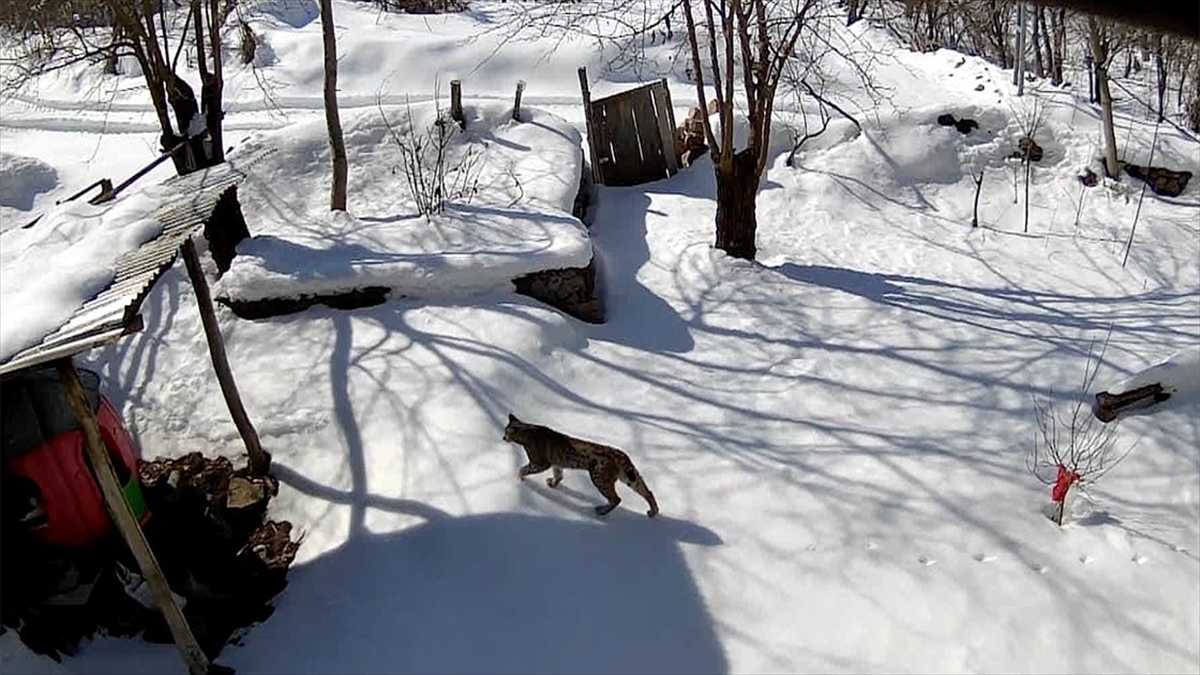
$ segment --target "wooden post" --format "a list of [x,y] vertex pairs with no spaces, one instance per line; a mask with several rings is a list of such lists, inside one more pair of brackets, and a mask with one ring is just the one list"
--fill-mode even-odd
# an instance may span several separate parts
[[594,126],[592,118],[592,110],[589,87],[588,87],[586,67],[579,67],[578,73],[581,89],[584,109],[586,130],[588,138],[588,146],[590,155],[592,175],[594,183],[601,183],[599,169],[597,164],[598,156],[596,149],[596,143]]
[[262,476],[269,471],[271,457],[262,448],[256,431],[249,419],[242,402],[228,362],[209,289],[193,242],[189,236],[182,245],[182,253],[190,279],[196,294],[197,302],[208,344],[211,359],[224,397],[234,422],[245,444],[249,457],[249,467],[252,474]]
[[461,80],[455,79],[450,81],[451,93],[451,99],[450,110],[451,118],[458,123],[460,129],[465,129],[465,120],[463,112],[461,96]]
[[55,362],[62,383],[69,403],[82,428],[85,449],[100,488],[104,502],[118,530],[136,559],[142,575],[150,586],[154,599],[166,622],[191,675],[208,675],[211,665],[196,639],[173,596],[161,569],[120,486],[109,455],[101,439],[98,422],[88,402],[77,372],[70,356]]
[[522,94],[526,84],[524,80],[518,80],[516,87],[514,106],[512,114],[513,120],[520,122],[520,109]]

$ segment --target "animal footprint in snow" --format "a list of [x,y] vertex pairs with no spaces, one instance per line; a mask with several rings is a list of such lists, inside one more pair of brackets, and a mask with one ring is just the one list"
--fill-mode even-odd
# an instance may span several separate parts
[[1090,564],[1096,560],[1093,556],[1086,554],[1079,556],[1079,560],[1082,564],[1086,565]]
[[868,541],[864,546],[865,549],[869,551],[873,551],[878,549],[878,544],[873,541]]
[[976,561],[982,563],[990,563],[995,561],[996,557],[992,555],[983,553],[978,553],[973,556]]
[[937,563],[937,560],[931,557],[924,555],[918,556],[918,561],[922,564],[926,566],[931,566]]
[[1131,559],[1133,563],[1139,565],[1143,565],[1150,560],[1149,558],[1143,554],[1137,552]]
[[1044,575],[1048,572],[1048,567],[1039,563],[1030,563],[1030,568],[1034,571],[1039,574]]

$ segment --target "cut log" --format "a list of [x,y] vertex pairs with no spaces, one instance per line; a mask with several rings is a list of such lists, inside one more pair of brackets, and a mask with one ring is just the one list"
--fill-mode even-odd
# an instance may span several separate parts
[[1093,414],[1103,422],[1109,422],[1115,419],[1120,414],[1128,410],[1144,408],[1169,399],[1171,395],[1165,391],[1159,382],[1118,394],[1112,394],[1108,392],[1101,392],[1096,394],[1093,406]]

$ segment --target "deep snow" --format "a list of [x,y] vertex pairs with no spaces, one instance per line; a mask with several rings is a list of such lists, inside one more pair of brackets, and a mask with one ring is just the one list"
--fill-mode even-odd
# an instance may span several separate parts
[[[1200,187],[1172,200],[1145,195],[1133,179],[1084,191],[1075,177],[1096,156],[1097,113],[1066,90],[1044,91],[1046,159],[1032,173],[1029,234],[1006,162],[1019,108],[1004,72],[954,53],[912,54],[861,25],[838,31],[873,56],[872,71],[890,94],[875,101],[856,91],[850,70],[834,65],[834,90],[861,114],[862,131],[842,120],[800,152],[796,170],[783,166],[784,138],[759,195],[759,262],[734,261],[711,248],[715,185],[707,158],[671,179],[633,188],[598,188],[590,236],[606,295],[607,324],[586,325],[505,289],[399,300],[350,313],[324,308],[258,322],[219,313],[238,387],[283,483],[272,512],[297,524],[306,538],[277,612],[219,658],[242,672],[1026,672],[1197,671],[1200,667],[1200,396],[1180,396],[1122,423],[1118,441],[1138,443],[1126,461],[1092,488],[1093,514],[1060,530],[1038,512],[1050,492],[1023,468],[1034,427],[1031,394],[1074,401],[1090,344],[1113,330],[1096,383],[1117,383],[1200,343]],[[510,42],[494,53],[494,32],[461,43],[509,10],[485,2],[463,17],[384,16],[355,3],[334,2],[343,46],[342,101],[368,118],[386,80],[390,106],[430,93],[433,76],[461,76],[478,103],[509,99],[516,78],[527,80],[526,107],[583,129],[575,67],[602,62],[590,41],[568,40],[549,57],[547,41]],[[211,372],[191,289],[177,267],[146,301],[146,331],[88,356],[147,456],[196,451],[240,457],[239,441]],[[136,86],[125,86],[105,115],[121,132],[97,137],[99,113],[77,93],[106,81],[94,74],[42,81],[38,100],[8,99],[0,123],[5,151],[36,158],[59,171],[59,186],[31,197],[29,215],[93,179],[63,138],[103,143],[115,166],[138,166],[154,136]],[[277,0],[252,17],[270,56],[259,74],[274,82],[274,110],[239,67],[231,75],[229,125],[249,134],[320,119],[319,29],[309,2]],[[507,413],[626,449],[653,488],[664,512],[653,521],[626,504],[600,522],[590,512],[600,499],[586,479],[570,473],[559,491],[515,478],[522,453],[500,440]],[[284,147],[265,176],[290,167],[281,203],[308,217],[271,220],[266,196],[246,209],[252,233],[307,242],[346,241],[343,223],[401,215],[402,201],[378,203],[388,184],[352,191],[348,218],[322,214],[329,177],[321,163]],[[183,672],[173,648],[99,637],[60,665],[28,653],[10,633],[0,638],[0,663],[6,672]],[[1155,160],[1200,173],[1196,141],[1161,127]],[[378,224],[389,246],[424,246],[438,221],[410,218]],[[1146,161],[1154,128],[1124,108],[1117,120],[1131,160]],[[973,138],[935,124],[941,111],[976,117],[983,128]],[[972,168],[987,166],[978,228],[971,230]],[[377,135],[348,135],[358,159],[388,147]],[[692,103],[692,86],[671,78],[678,120]],[[557,238],[579,231],[564,219],[538,219]],[[1120,263],[1139,199],[1142,205],[1129,264]],[[609,74],[593,90],[623,86],[629,75]],[[437,280],[454,287],[465,278],[446,267]],[[350,259],[342,253],[310,259],[337,267]],[[247,262],[270,243],[244,242]]]

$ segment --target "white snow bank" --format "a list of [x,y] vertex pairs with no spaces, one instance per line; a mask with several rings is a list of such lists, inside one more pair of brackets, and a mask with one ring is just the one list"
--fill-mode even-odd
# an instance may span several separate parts
[[324,121],[307,122],[256,136],[239,148],[238,156],[270,147],[277,150],[251,166],[240,199],[254,238],[239,245],[239,255],[219,284],[218,294],[241,301],[340,292],[368,286],[385,286],[397,294],[413,297],[439,293],[460,293],[507,286],[513,277],[544,269],[585,266],[592,257],[587,230],[571,213],[583,167],[580,132],[563,120],[536,110],[523,110],[522,122],[512,121],[511,108],[499,103],[465,105],[466,131],[459,134],[451,124],[446,183],[468,186],[468,194],[429,218],[420,217],[407,188],[402,153],[393,136],[428,139],[437,117],[437,107],[428,102],[358,111],[344,119],[344,133],[349,163],[348,212],[329,212],[327,189],[313,189],[312,175],[329,176],[331,163]]
[[1162,361],[1121,381],[1109,390],[1110,393],[1121,393],[1153,384],[1161,384],[1165,393],[1174,394],[1190,393],[1200,391],[1200,344],[1181,349]]
[[21,155],[0,152],[0,206],[29,211],[32,207],[36,195],[54,189],[58,183],[57,171],[53,167],[38,159]]
[[112,283],[117,258],[159,234],[162,225],[151,216],[157,205],[157,189],[152,188],[124,197],[110,205],[94,206],[81,202],[66,203],[48,213],[33,228],[11,229],[0,234],[0,269],[3,275],[0,292],[0,361],[4,361],[21,351],[36,344],[67,321],[78,307]]

